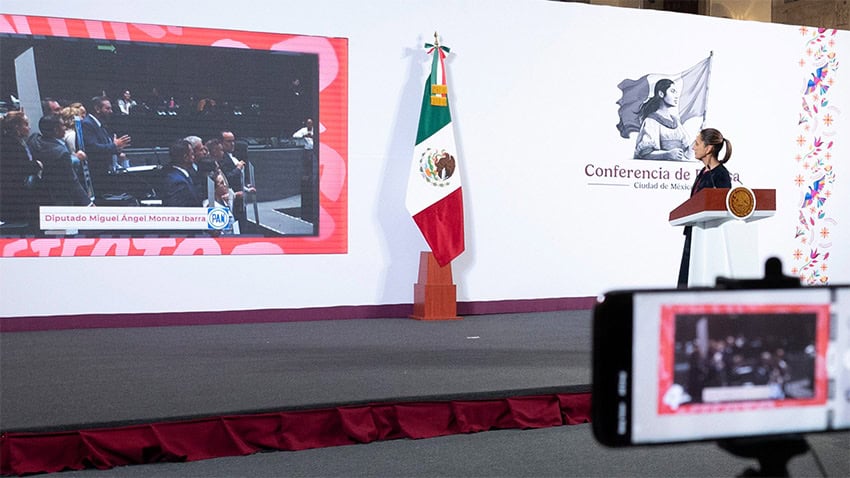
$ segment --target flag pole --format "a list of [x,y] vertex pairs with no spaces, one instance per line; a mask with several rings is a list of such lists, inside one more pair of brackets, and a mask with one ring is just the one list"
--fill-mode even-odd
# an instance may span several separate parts
[[708,60],[708,65],[706,83],[706,88],[705,103],[703,106],[703,110],[705,113],[703,114],[702,123],[699,130],[705,129],[704,128],[706,121],[707,106],[710,89],[710,80],[711,72],[713,61],[713,49],[710,53]]

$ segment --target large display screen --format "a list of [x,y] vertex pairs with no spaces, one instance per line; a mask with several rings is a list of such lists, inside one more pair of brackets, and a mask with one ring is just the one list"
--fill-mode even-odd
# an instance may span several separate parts
[[[0,15],[0,114],[4,115],[3,164],[7,166],[28,155],[37,172],[9,166],[0,169],[3,190],[0,200],[0,256],[155,255],[323,253],[347,253],[347,39],[69,19]],[[40,129],[53,114],[62,120],[64,136]],[[22,114],[29,120],[29,135],[9,126]],[[60,140],[71,155],[58,155],[52,142]],[[67,193],[72,187],[86,195]],[[15,143],[28,145],[17,150]]]

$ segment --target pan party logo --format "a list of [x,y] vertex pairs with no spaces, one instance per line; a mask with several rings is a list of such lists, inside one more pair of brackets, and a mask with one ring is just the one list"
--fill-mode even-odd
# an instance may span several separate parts
[[444,187],[450,184],[450,179],[454,173],[456,168],[456,159],[445,150],[436,150],[428,147],[421,155],[419,165],[419,170],[422,176],[429,184],[439,187]]
[[220,230],[227,228],[230,224],[230,215],[228,209],[226,208],[215,206],[217,207],[211,207],[207,209],[207,223],[209,229]]

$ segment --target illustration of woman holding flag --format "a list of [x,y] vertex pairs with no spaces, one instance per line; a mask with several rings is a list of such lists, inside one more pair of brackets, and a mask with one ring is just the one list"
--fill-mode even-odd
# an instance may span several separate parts
[[637,139],[634,157],[638,159],[666,160],[683,161],[690,159],[692,155],[691,146],[692,142],[681,121],[678,112],[678,106],[680,94],[677,84],[673,80],[667,79],[661,79],[656,82],[653,96],[644,102],[640,107],[638,114],[641,120],[641,126]]

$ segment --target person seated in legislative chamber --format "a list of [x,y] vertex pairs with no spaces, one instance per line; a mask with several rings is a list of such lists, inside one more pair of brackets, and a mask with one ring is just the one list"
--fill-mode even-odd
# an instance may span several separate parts
[[209,164],[205,166],[201,166],[201,169],[208,169],[209,171],[213,171],[217,169],[222,169],[221,164],[224,158],[224,150],[220,138],[213,138],[206,141],[205,145],[209,153],[208,160]]
[[641,105],[638,114],[641,119],[641,127],[636,142],[634,159],[670,160],[681,161],[690,159],[691,154],[690,147],[691,141],[678,115],[678,105],[680,93],[677,84],[671,79],[661,79],[655,84],[654,95]]
[[[707,188],[731,188],[731,176],[725,165],[732,156],[732,146],[730,141],[723,136],[721,132],[713,128],[702,129],[692,146],[694,157],[702,162],[704,166],[697,176],[691,190],[691,197],[701,190]],[[686,226],[684,230],[685,240],[679,273],[678,287],[683,288],[687,287],[688,281],[692,230],[692,226]],[[719,154],[723,150],[723,159],[719,159]]]
[[236,138],[233,132],[229,130],[222,130],[219,135],[224,151],[224,155],[219,164],[226,177],[231,188],[237,195],[233,208],[236,219],[241,220],[247,219],[247,214],[245,208],[244,193],[256,191],[251,184],[244,184],[247,164],[245,157],[239,158],[235,156],[236,146]]
[[235,156],[235,152],[236,138],[233,132],[229,131],[222,131],[220,134],[220,139],[224,152],[222,160],[220,162],[220,167],[225,174],[231,187],[236,191],[241,191],[243,188],[242,179],[243,181],[243,173],[246,166],[246,161]]
[[[229,163],[225,162],[225,154],[224,147],[220,139],[214,138],[207,141],[205,144],[209,153],[208,161],[209,160],[213,162],[206,166],[201,167],[202,170],[209,169],[213,175],[219,171],[221,171],[223,175]],[[225,174],[224,179],[228,185],[228,189],[234,192],[234,199],[239,198],[241,199],[244,195],[244,191],[233,191],[229,184]],[[233,200],[228,207],[233,207]]]
[[139,104],[133,99],[129,90],[124,90],[121,97],[119,98],[117,102],[120,114],[125,115],[130,115],[135,107]]
[[57,100],[53,98],[48,97],[43,99],[41,103],[42,109],[42,115],[54,114],[58,114],[61,109],[61,105]]
[[202,198],[198,194],[189,171],[193,170],[194,152],[191,143],[182,138],[171,145],[169,149],[170,164],[164,170],[161,192],[163,206],[182,207],[202,207]]
[[212,172],[211,163],[208,150],[200,137],[192,135],[183,138],[192,145],[194,157],[192,168],[189,172],[195,185],[199,197],[204,198],[207,196],[207,184],[206,177]]
[[43,172],[43,164],[34,158],[26,141],[30,134],[29,119],[23,111],[10,111],[2,119],[0,143],[0,221],[5,223],[25,225],[32,230],[38,230],[38,203],[40,199],[41,187],[40,183]]
[[95,190],[98,194],[105,193],[111,184],[108,174],[130,166],[122,149],[130,146],[132,138],[128,135],[117,136],[106,129],[113,113],[111,101],[108,97],[98,96],[91,99],[91,107],[82,122],[83,143]]
[[41,205],[66,206],[85,206],[92,205],[92,199],[77,175],[72,162],[73,154],[67,147],[64,139],[66,126],[59,115],[50,114],[42,117],[39,121],[39,133],[33,134],[27,142],[34,158],[43,164],[42,186],[43,190]]
[[213,180],[215,185],[214,194],[214,204],[210,204],[208,199],[203,199],[203,205],[210,207],[223,207],[227,208],[230,222],[230,228],[214,235],[222,234],[231,235],[240,233],[239,224],[233,213],[233,208],[237,195],[230,187],[227,181],[226,177],[221,169],[217,169],[208,176]]
[[[215,185],[215,206],[218,206],[232,208],[233,202],[235,198],[235,194],[232,190],[227,182],[226,178],[221,170],[217,169],[208,175],[213,181]],[[204,205],[208,205],[208,202],[205,198]]]
[[82,144],[82,120],[86,117],[87,112],[84,106],[80,102],[75,102],[65,107],[60,110],[60,115],[66,127],[64,140],[68,149],[72,152],[72,162],[78,178],[93,199],[95,196],[86,154]]
[[79,158],[85,158],[85,153],[79,143],[81,138],[78,138],[76,125],[77,121],[81,121],[87,116],[87,112],[84,106],[80,102],[75,102],[61,109],[59,113],[66,127],[66,131],[64,139],[68,148]]

